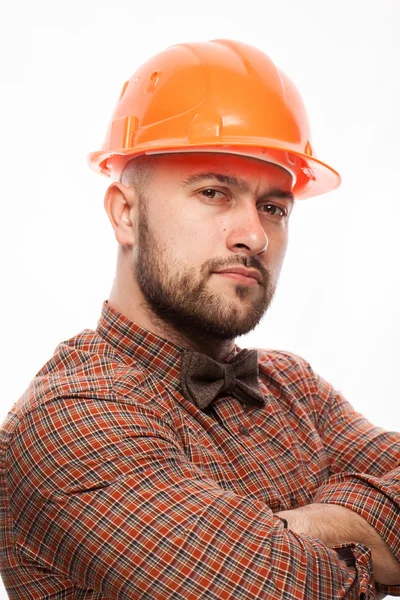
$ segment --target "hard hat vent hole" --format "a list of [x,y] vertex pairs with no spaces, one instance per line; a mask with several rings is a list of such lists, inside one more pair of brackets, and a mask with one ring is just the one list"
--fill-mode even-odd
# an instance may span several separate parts
[[149,77],[148,82],[147,80],[146,91],[149,92],[153,92],[159,80],[160,74],[160,72],[154,71]]
[[119,97],[119,100],[121,100],[125,92],[129,82],[127,81],[126,81],[123,86]]

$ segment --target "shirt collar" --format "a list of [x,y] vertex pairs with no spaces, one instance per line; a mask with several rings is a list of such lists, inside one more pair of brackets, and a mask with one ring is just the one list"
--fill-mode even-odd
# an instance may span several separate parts
[[[176,382],[180,375],[181,356],[187,349],[158,336],[134,322],[109,305],[106,299],[102,305],[101,315],[95,331],[123,357],[128,363],[132,363],[132,359],[142,367],[155,373],[157,378]],[[241,349],[235,344],[233,349],[225,361],[229,362]]]

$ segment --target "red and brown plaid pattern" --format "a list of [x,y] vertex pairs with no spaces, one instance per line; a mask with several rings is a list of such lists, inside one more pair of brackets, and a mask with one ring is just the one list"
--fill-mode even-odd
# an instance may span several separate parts
[[[400,483],[399,479],[400,435],[373,427],[301,359],[289,353],[259,350],[260,379],[266,398],[266,407],[250,410],[228,395],[219,398],[207,411],[201,411],[183,397],[178,379],[182,349],[132,323],[105,302],[96,331],[86,330],[60,344],[11,411],[1,429],[1,574],[11,600],[50,599],[102,600],[209,599],[326,599],[375,597],[369,549],[361,545],[352,545],[357,567],[348,567],[332,549],[313,538],[293,534],[273,513],[317,501],[339,503],[363,515],[385,539],[396,556],[400,559]],[[380,588],[394,595],[400,595],[400,587]]]

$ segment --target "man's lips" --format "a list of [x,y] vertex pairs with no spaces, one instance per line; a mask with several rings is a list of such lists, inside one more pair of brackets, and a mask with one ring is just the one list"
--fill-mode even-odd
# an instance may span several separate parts
[[217,274],[228,276],[232,278],[247,284],[252,283],[257,283],[261,284],[262,280],[262,277],[260,272],[254,269],[248,269],[240,267],[232,267],[234,268],[229,268],[219,271],[214,272]]

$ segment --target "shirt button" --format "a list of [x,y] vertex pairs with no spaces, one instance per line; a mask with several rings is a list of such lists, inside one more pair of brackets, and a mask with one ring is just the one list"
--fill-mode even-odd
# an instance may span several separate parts
[[242,435],[249,436],[250,434],[250,430],[242,424],[240,424],[238,430]]
[[291,507],[293,508],[297,508],[299,503],[298,502],[297,498],[292,494],[290,495],[290,499]]

